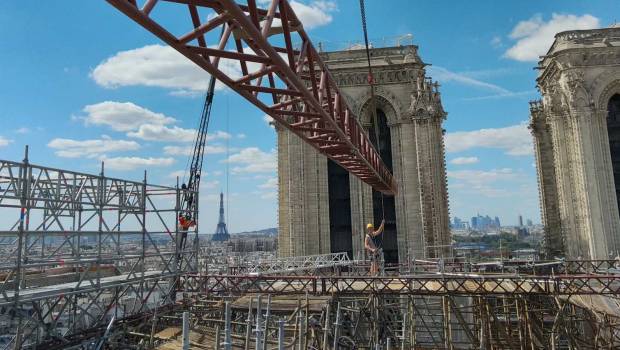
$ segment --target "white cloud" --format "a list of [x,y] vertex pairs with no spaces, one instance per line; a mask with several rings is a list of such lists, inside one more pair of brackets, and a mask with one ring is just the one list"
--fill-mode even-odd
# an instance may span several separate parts
[[469,101],[475,101],[486,100],[506,98],[521,97],[526,97],[535,95],[537,92],[537,90],[533,89],[532,90],[520,91],[516,92],[500,93],[489,95],[484,96],[470,97],[462,98],[462,100]]
[[240,133],[235,136],[238,136],[236,137],[240,139],[244,139],[248,136],[243,133]]
[[6,146],[12,142],[13,142],[13,141],[2,136],[0,136],[0,147],[2,147]]
[[186,129],[175,126],[171,127],[167,127],[163,125],[145,124],[139,127],[137,131],[127,133],[127,136],[144,140],[151,141],[174,142],[191,142],[195,140],[196,130],[192,129]]
[[497,85],[490,83],[485,82],[474,78],[466,74],[453,72],[445,68],[438,66],[431,66],[427,68],[430,75],[436,80],[443,83],[452,81],[458,83],[465,85],[470,86],[481,88],[488,90],[494,91],[498,93],[510,93],[510,91]]
[[16,130],[15,129],[15,133],[21,134],[25,134],[30,133],[31,130],[29,128],[25,127],[22,127],[20,128]]
[[79,157],[93,158],[101,156],[107,153],[140,149],[140,145],[134,141],[114,140],[104,137],[102,139],[84,140],[76,140],[60,138],[56,138],[49,142],[47,146],[55,150],[55,154],[60,157],[71,158],[81,158]]
[[269,125],[271,127],[273,127],[273,125],[272,123],[276,121],[272,118],[272,117],[267,114],[263,115],[263,121]]
[[223,161],[233,164],[239,164],[239,166],[235,166],[231,169],[234,174],[245,173],[260,173],[275,172],[277,168],[277,164],[275,152],[273,149],[270,153],[264,152],[255,147],[244,148],[238,153],[232,155],[226,160]]
[[472,192],[480,196],[495,198],[496,197],[505,197],[514,193],[506,189],[507,186],[495,187],[491,185],[498,182],[511,182],[515,188],[514,181],[518,179],[518,174],[508,167],[501,169],[495,169],[486,171],[482,170],[468,170],[448,171],[447,176],[452,180],[448,187],[451,189],[456,189],[467,192]]
[[148,124],[160,126],[176,122],[174,118],[168,117],[160,113],[153,112],[143,107],[134,104],[130,102],[124,102],[107,101],[99,103],[85,106],[83,110],[87,116],[79,118],[84,120],[87,125],[91,124],[100,126],[104,125],[109,127],[116,131],[126,132],[138,129],[141,125]]
[[270,177],[272,178],[268,178],[266,182],[258,186],[259,188],[264,189],[276,189],[278,185],[278,179],[274,177]]
[[168,88],[178,90],[205,91],[207,86],[208,73],[171,47],[162,45],[148,45],[143,47],[125,51],[121,51],[110,57],[101,63],[91,72],[91,76],[97,84],[107,88],[114,88],[122,86],[134,86],[138,85]]
[[479,161],[478,157],[458,157],[451,160],[450,163],[456,165],[461,165],[474,164],[479,162]]
[[463,180],[469,183],[481,183],[479,184],[494,182],[500,180],[506,180],[514,178],[517,174],[510,168],[504,168],[500,169],[495,169],[487,171],[481,170],[469,170],[447,171],[447,176],[459,180]]
[[[172,172],[167,176],[170,178],[176,179],[177,177],[182,180],[185,176],[186,175],[186,171],[184,170],[177,170]],[[202,172],[203,176],[207,174],[206,173]]]
[[520,61],[537,61],[541,55],[545,54],[553,43],[555,34],[559,32],[570,30],[578,30],[600,28],[600,20],[592,15],[586,14],[581,16],[571,15],[564,15],[554,13],[549,21],[545,22],[540,14],[534,16],[528,20],[519,22],[513,29],[509,36],[512,39],[517,40],[517,42],[505,52],[504,57]]
[[506,154],[514,156],[520,156],[531,155],[533,152],[532,138],[528,129],[526,121],[520,124],[501,128],[491,128],[472,131],[466,131],[447,133],[445,138],[446,150],[448,153],[459,152],[476,148],[495,148],[504,150]]
[[232,135],[226,132],[218,130],[219,131],[211,132],[213,133],[208,133],[207,137],[207,141],[211,140],[220,139],[231,139],[232,137]]
[[502,46],[502,40],[500,36],[495,36],[491,39],[490,43],[493,48],[498,48]]
[[326,25],[332,22],[333,18],[331,14],[332,13],[338,10],[335,1],[313,1],[306,5],[302,2],[292,0],[290,4],[292,8],[306,30],[307,30]]
[[271,191],[269,192],[265,192],[261,193],[260,198],[263,199],[273,199],[277,198],[277,192],[275,191]]
[[201,188],[208,189],[212,189],[218,187],[220,183],[218,180],[214,180],[210,181],[201,181],[200,186],[201,184]]
[[135,157],[116,157],[112,158],[102,157],[101,160],[105,162],[106,169],[121,170],[133,170],[139,168],[162,167],[166,167],[171,165],[175,162],[174,158],[155,158],[151,157],[147,158]]
[[[307,4],[302,1],[296,1],[294,0],[289,2],[294,11],[306,30],[329,24],[333,19],[331,13],[338,11],[337,5],[335,1],[315,0]],[[271,4],[271,0],[259,0],[258,2],[261,7],[266,8]],[[274,19],[272,26],[275,27],[280,27],[281,23],[278,19]]]
[[[176,155],[191,156],[194,150],[193,146],[187,146],[183,147],[177,146],[166,146],[162,149],[164,150],[164,154],[169,155]],[[210,146],[211,145],[206,145],[204,150],[205,154],[221,154],[226,152],[226,148],[220,145],[216,145]]]
[[[173,90],[171,94],[177,96],[199,96],[205,92],[208,84],[209,74],[194,63],[171,47],[156,44],[125,51],[121,51],[110,57],[98,65],[90,74],[91,78],[98,84],[106,88],[115,88],[125,86],[140,86],[159,87]],[[228,59],[221,59],[218,68],[235,78],[241,77],[241,70],[238,62]],[[261,65],[254,63],[247,63],[250,71],[257,69]],[[219,81],[216,85],[217,90],[226,87]],[[246,52],[252,51],[246,48]]]

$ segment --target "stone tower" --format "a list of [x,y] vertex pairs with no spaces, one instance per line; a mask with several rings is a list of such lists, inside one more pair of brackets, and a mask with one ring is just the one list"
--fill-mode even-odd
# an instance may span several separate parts
[[552,46],[539,63],[540,72],[537,82],[543,100],[531,103],[531,121],[530,126],[534,139],[543,222],[545,226],[545,245],[549,255],[565,255],[570,258],[604,259],[618,255],[620,251],[620,218],[618,208],[620,189],[620,28],[571,31],[558,33]]
[[375,83],[375,105],[378,122],[373,124],[365,49],[322,53],[323,58],[350,106],[368,132],[371,140],[379,152],[384,162],[392,171],[399,186],[397,197],[384,197],[300,140],[297,136],[282,128],[277,128],[279,199],[279,255],[284,256],[306,255],[347,251],[354,257],[363,252],[363,238],[365,223],[374,222],[377,226],[385,215],[386,229],[381,242],[387,262],[405,261],[407,257],[437,257],[445,254],[450,243],[449,220],[442,123],[446,116],[441,104],[438,85],[425,76],[424,64],[418,56],[416,45],[371,49],[371,61]]

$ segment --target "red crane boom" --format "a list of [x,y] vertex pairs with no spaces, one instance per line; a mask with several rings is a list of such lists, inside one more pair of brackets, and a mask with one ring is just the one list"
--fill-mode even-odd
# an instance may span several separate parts
[[[268,9],[258,9],[255,0],[248,0],[246,5],[229,0],[148,0],[140,7],[135,0],[106,0],[112,5],[269,115],[280,125],[289,129],[319,151],[377,190],[390,195],[396,194],[396,182],[370,141],[365,131],[345,101],[327,67],[318,54],[289,3],[285,0],[272,0]],[[150,14],[162,2],[186,6],[188,11],[188,30],[180,35],[175,35]],[[239,68],[241,74],[220,69],[220,60],[227,60]],[[225,26],[218,42],[207,44],[206,35]],[[208,10],[208,22],[201,22]],[[293,42],[300,43],[299,49],[293,48]],[[279,22],[280,26],[274,26],[274,22]]]

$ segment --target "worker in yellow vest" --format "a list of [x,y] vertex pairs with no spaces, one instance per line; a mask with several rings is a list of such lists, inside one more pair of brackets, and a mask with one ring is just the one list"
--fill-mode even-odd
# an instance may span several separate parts
[[365,237],[364,246],[370,257],[371,262],[370,271],[370,275],[376,276],[380,270],[378,265],[379,261],[379,249],[373,239],[384,231],[385,220],[382,220],[380,227],[375,231],[373,223],[368,223],[366,227],[366,233]]

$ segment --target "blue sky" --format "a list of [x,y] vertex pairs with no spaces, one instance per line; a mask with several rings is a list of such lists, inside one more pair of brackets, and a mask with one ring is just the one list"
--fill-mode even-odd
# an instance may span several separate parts
[[[22,159],[24,145],[30,145],[32,163],[96,173],[104,159],[108,175],[141,180],[143,170],[148,167],[150,183],[173,184],[186,167],[192,129],[197,126],[207,75],[161,44],[157,39],[103,1],[61,1],[25,2],[12,0],[0,2],[0,158],[14,160]],[[411,33],[423,60],[431,65],[427,73],[440,83],[444,107],[449,114],[445,124],[451,215],[467,218],[478,213],[499,216],[505,224],[516,224],[518,213],[539,222],[538,199],[530,136],[524,124],[528,117],[528,101],[538,96],[535,85],[537,55],[545,53],[555,32],[569,29],[603,27],[612,24],[619,9],[618,1],[433,1],[389,1],[367,0],[368,33],[375,46],[382,46],[384,39]],[[265,121],[263,114],[232,92],[220,88],[215,98],[206,166],[207,176],[203,177],[201,223],[203,230],[215,229],[217,217],[217,192],[229,188],[229,227],[232,232],[276,226],[277,221],[275,189],[275,132]],[[299,0],[293,4],[315,44],[322,41],[326,48],[344,48],[347,43],[360,41],[362,35],[357,1],[331,1]],[[176,12],[161,14],[173,23],[187,20]]]

